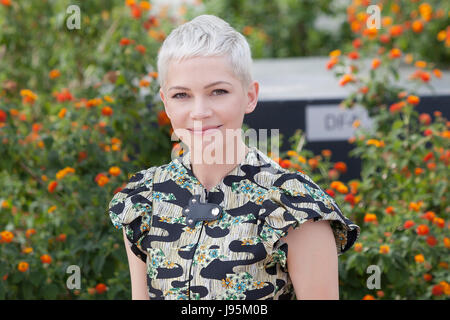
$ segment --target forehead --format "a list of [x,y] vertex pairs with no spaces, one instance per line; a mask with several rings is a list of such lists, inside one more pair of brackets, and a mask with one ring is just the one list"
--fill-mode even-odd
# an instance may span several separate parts
[[230,64],[227,58],[222,56],[219,57],[216,56],[212,57],[196,57],[185,59],[181,61],[173,60],[169,62],[167,74],[167,85],[186,85],[187,83],[200,82],[213,82],[219,80],[227,81],[232,83],[238,81],[237,77],[234,74]]

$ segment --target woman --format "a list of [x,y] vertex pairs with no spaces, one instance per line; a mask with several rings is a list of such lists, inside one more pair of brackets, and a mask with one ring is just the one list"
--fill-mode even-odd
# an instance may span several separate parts
[[115,194],[109,206],[109,215],[116,228],[123,228],[131,275],[133,299],[339,299],[338,270],[338,256],[350,248],[359,236],[359,227],[345,217],[333,199],[305,174],[284,169],[255,147],[248,147],[242,140],[241,131],[244,115],[253,111],[257,103],[259,84],[251,78],[251,51],[245,38],[220,18],[210,15],[202,15],[176,28],[165,40],[158,54],[158,69],[161,98],[175,133],[190,150],[165,165],[152,167],[137,172],[129,181],[125,188]]

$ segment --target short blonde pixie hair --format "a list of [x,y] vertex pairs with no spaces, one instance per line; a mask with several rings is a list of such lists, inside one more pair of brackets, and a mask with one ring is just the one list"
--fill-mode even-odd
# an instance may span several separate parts
[[158,53],[157,63],[159,84],[162,89],[166,82],[169,63],[172,61],[179,61],[194,57],[223,56],[227,57],[234,75],[240,80],[243,86],[244,90],[247,90],[252,81],[252,59],[250,47],[245,37],[226,22],[217,16],[203,14],[175,28],[165,39]]

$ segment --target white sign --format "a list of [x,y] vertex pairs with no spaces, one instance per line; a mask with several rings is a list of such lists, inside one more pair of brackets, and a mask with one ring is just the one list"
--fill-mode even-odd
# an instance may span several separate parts
[[329,141],[345,141],[354,135],[355,128],[352,125],[355,120],[360,120],[360,126],[367,129],[372,128],[372,121],[369,117],[366,109],[360,106],[356,106],[351,109],[343,109],[334,104],[327,104],[323,105],[306,105],[305,115],[306,137],[308,142]]

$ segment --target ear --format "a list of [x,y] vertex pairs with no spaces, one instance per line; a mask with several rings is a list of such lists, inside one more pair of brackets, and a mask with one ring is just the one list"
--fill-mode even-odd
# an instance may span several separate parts
[[161,99],[163,103],[164,107],[166,113],[170,120],[171,118],[171,117],[166,106],[166,104],[164,92],[162,88],[161,87],[159,91]]
[[247,99],[248,97],[247,105],[245,111],[246,115],[248,113],[254,112],[253,111],[256,107],[258,99],[259,88],[259,84],[257,81],[253,81],[250,85],[247,90]]
[[165,100],[164,93],[162,88],[161,87],[159,91],[161,99],[164,105],[165,105]]

